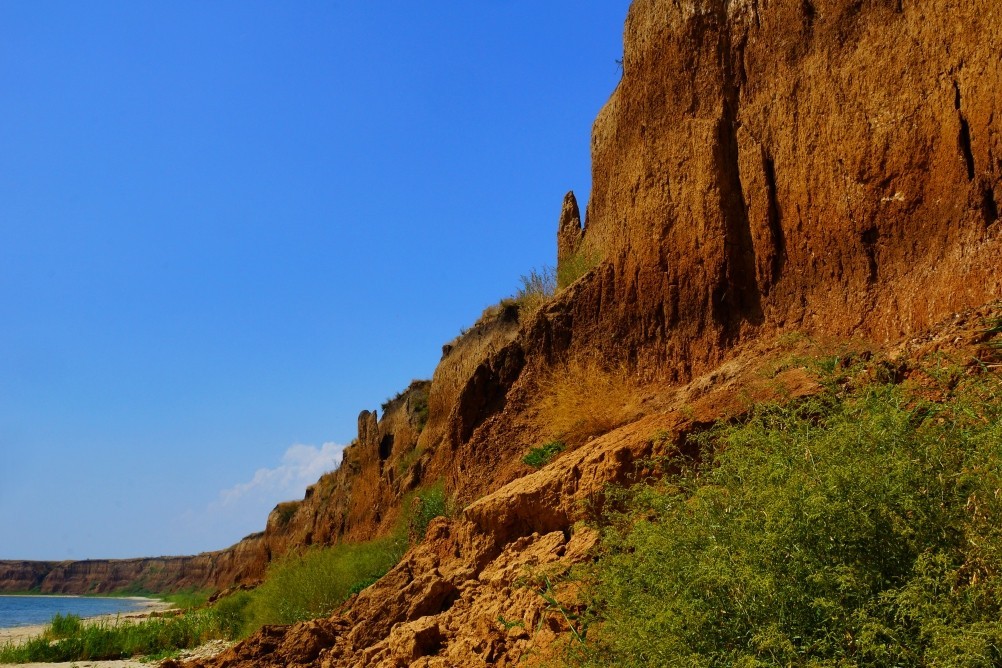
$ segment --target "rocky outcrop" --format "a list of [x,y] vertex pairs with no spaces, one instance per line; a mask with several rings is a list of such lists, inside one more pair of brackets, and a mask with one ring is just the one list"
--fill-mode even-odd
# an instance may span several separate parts
[[557,269],[559,274],[561,266],[573,257],[578,250],[583,236],[583,227],[577,201],[573,192],[568,192],[564,198],[558,223],[557,240]]
[[361,411],[358,420],[358,438],[344,450],[340,466],[309,487],[303,500],[293,505],[284,504],[271,513],[265,533],[265,541],[272,555],[284,554],[290,549],[313,545],[328,545],[340,540],[364,540],[392,527],[399,517],[401,498],[415,487],[421,479],[421,462],[418,441],[428,422],[429,381],[414,381],[408,388],[382,406],[381,418],[376,411]]

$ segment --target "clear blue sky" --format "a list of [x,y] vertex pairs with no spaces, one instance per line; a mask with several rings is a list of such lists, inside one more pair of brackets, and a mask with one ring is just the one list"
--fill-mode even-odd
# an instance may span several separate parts
[[415,378],[430,377],[444,344],[488,305],[517,288],[519,275],[554,260],[556,224],[563,194],[573,188],[583,204],[590,186],[590,124],[618,81],[627,0],[525,2],[521,0],[289,2],[20,1],[0,2],[0,521],[0,558],[71,559],[189,553],[221,548],[263,527],[268,509],[281,498],[298,498],[355,435],[357,413],[377,406]]

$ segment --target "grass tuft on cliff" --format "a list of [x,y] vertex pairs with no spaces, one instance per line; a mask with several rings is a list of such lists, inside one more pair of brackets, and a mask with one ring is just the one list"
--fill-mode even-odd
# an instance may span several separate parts
[[533,420],[548,440],[559,441],[572,449],[587,441],[589,437],[601,435],[639,416],[642,411],[642,388],[625,366],[608,367],[598,360],[574,358],[562,364],[555,365],[539,382],[536,403],[533,409]]
[[703,464],[658,482],[622,491],[619,511],[607,514],[600,556],[590,574],[593,624],[576,666],[847,666],[1002,666],[1002,384],[996,376],[962,368],[910,386],[873,385],[849,391],[834,383],[826,394],[792,406],[761,405],[739,424],[722,424],[701,437]]

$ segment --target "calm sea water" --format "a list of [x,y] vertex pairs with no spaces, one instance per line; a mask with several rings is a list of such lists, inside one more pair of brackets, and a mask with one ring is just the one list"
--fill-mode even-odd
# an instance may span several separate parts
[[0,628],[48,623],[55,614],[74,614],[83,617],[130,612],[145,608],[143,600],[121,598],[80,597],[64,596],[0,596]]

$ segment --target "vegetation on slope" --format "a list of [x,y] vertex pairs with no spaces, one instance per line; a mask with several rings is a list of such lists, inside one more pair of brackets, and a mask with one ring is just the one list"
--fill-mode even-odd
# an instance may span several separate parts
[[[793,406],[758,406],[740,424],[722,424],[699,438],[703,455],[675,476],[619,492],[618,511],[608,513],[600,556],[590,575],[592,630],[574,664],[592,666],[989,666],[1002,665],[1002,382],[983,363],[962,368],[934,367],[921,383],[873,384],[850,391],[830,374],[824,394]],[[822,365],[836,374],[838,364]]]

